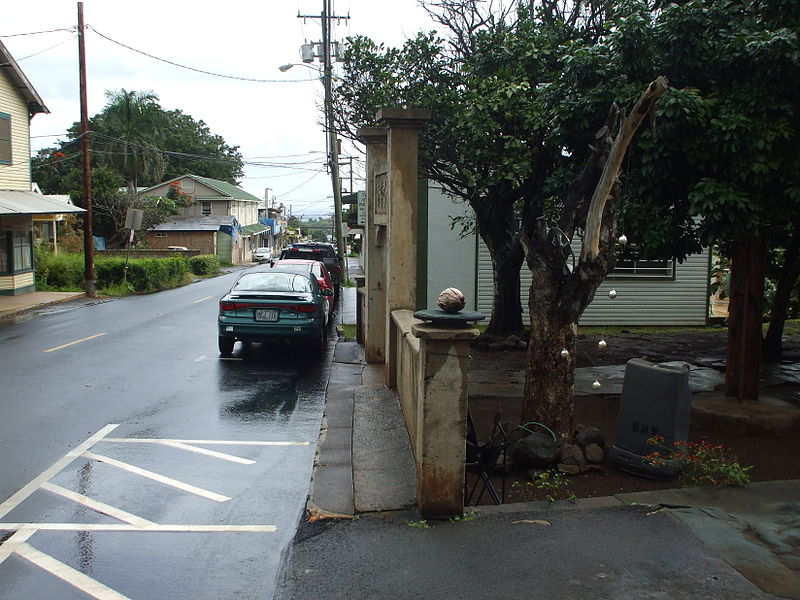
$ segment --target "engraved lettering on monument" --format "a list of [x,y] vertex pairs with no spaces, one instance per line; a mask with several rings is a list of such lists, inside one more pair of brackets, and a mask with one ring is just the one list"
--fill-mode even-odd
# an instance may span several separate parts
[[374,224],[387,225],[388,191],[388,173],[385,172],[381,173],[377,173],[375,177],[375,187]]

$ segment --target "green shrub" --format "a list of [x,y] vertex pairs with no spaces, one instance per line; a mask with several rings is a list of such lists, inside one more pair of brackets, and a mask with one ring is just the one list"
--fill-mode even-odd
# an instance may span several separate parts
[[[178,286],[183,283],[189,270],[189,264],[185,258],[179,257],[144,259],[131,259],[128,263],[127,278],[125,274],[125,259],[120,257],[103,257],[95,260],[95,271],[96,287],[112,295],[123,293],[147,293]],[[37,254],[36,272],[37,288],[41,290],[79,291],[84,288],[84,259],[82,254],[55,254],[43,252]]]
[[127,276],[128,281],[137,293],[146,293],[177,286],[181,284],[188,270],[188,262],[181,257],[173,258],[149,259],[139,259],[130,261]]
[[55,254],[45,251],[37,252],[35,271],[37,289],[42,290],[80,291],[84,289],[84,260],[82,254]]
[[192,273],[196,275],[214,275],[220,270],[220,261],[218,256],[214,254],[207,254],[191,257],[189,260],[189,266]]

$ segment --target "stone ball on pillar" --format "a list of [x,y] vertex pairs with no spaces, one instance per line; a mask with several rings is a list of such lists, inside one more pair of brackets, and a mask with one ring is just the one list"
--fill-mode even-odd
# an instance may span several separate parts
[[438,306],[446,313],[457,313],[465,307],[465,300],[464,295],[460,290],[450,287],[452,288],[447,288],[440,293],[437,299]]

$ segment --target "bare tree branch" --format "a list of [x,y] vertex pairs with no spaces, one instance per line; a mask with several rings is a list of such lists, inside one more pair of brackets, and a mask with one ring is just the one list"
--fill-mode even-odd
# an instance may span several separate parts
[[609,157],[604,166],[600,181],[595,189],[590,205],[586,223],[586,229],[581,250],[581,260],[590,260],[599,255],[600,247],[601,227],[605,206],[618,175],[625,154],[637,129],[654,104],[657,98],[667,90],[668,83],[665,77],[661,76],[652,82],[638,100],[630,114],[626,118],[615,138]]

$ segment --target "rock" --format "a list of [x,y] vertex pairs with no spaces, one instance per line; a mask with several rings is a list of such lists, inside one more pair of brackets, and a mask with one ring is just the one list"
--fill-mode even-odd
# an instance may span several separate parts
[[603,432],[596,427],[585,427],[576,434],[574,440],[576,444],[582,448],[586,448],[589,444],[595,444],[605,449],[605,440]]
[[502,347],[509,349],[518,349],[519,345],[522,340],[515,335],[509,335],[502,343]]
[[581,471],[581,467],[576,465],[562,463],[558,463],[557,467],[559,471],[566,474],[575,475],[579,474]]
[[602,464],[604,460],[604,450],[597,444],[593,443],[585,446],[584,452],[586,459],[589,463],[598,464]]
[[447,288],[440,293],[437,299],[438,306],[446,313],[457,313],[465,307],[465,300],[464,295],[460,290],[450,287],[452,288]]
[[518,348],[521,350],[527,350],[528,346],[528,342],[523,340],[520,340],[518,344]]
[[579,446],[572,444],[566,444],[562,447],[560,455],[562,463],[579,467],[584,466],[587,462],[582,450]]
[[604,470],[602,465],[598,464],[587,464],[583,469],[584,471],[588,472],[592,471],[597,472],[601,472]]
[[557,452],[556,445],[551,436],[538,432],[534,432],[518,441],[513,450],[512,455],[515,464],[523,470],[534,469],[545,469],[549,468],[556,462]]

